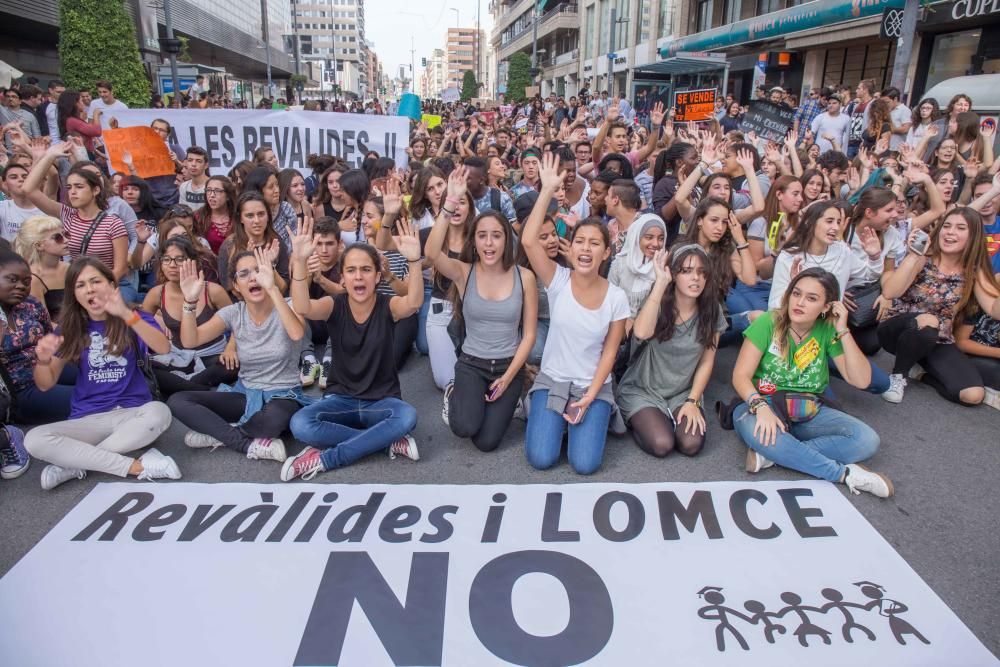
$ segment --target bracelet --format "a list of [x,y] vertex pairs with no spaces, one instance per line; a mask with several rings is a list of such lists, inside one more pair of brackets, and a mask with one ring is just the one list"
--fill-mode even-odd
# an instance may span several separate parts
[[835,339],[834,337],[834,342],[839,342],[843,338],[852,333],[849,329],[845,330],[836,332]]
[[292,276],[292,280],[295,281],[304,281],[308,278],[305,277],[299,278],[294,277],[296,276]]
[[182,307],[182,313],[191,313],[191,314],[195,313],[197,309],[196,305],[192,305],[186,304]]
[[442,206],[441,211],[448,214],[448,215],[453,216],[455,215],[455,211],[449,210],[447,208],[443,207]]
[[141,317],[137,311],[132,311],[133,313],[132,317],[129,318],[125,323],[126,326],[131,328],[132,327],[141,321]]
[[741,251],[749,248],[749,243],[745,243],[741,245],[737,245],[736,248],[737,251]]
[[184,299],[184,304],[195,305],[199,302],[199,298],[192,301],[188,301],[187,299]]
[[699,403],[700,399],[694,399],[696,398],[687,397],[684,402],[686,403],[690,403],[696,405],[700,404]]
[[761,397],[758,397],[750,401],[749,406],[749,413],[756,415],[757,411],[764,405],[768,405],[767,400]]

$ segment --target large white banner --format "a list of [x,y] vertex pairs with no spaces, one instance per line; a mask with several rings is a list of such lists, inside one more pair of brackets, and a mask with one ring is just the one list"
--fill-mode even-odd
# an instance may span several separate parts
[[834,486],[823,481],[689,484],[604,484],[509,486],[382,485],[100,484],[0,581],[0,662],[17,667],[251,666],[386,665],[680,665],[801,666],[886,665],[979,667],[998,662]]
[[211,168],[228,170],[239,161],[249,159],[258,147],[269,146],[274,150],[282,168],[294,168],[308,174],[306,160],[310,154],[329,154],[338,156],[359,167],[367,152],[373,150],[384,156],[392,157],[400,167],[407,164],[406,150],[409,138],[409,121],[406,117],[307,111],[277,110],[188,110],[136,109],[106,114],[102,119],[105,126],[115,117],[120,127],[149,126],[154,119],[164,118],[173,126],[171,141],[185,148],[199,146],[209,151]]

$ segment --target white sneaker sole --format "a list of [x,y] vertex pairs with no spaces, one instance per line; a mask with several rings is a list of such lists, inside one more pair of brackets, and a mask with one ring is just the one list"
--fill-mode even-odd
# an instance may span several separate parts
[[998,390],[987,387],[985,390],[985,394],[983,404],[997,410],[1000,410],[1000,390]]
[[[887,498],[894,496],[894,486],[891,480],[885,475],[881,473],[873,471],[865,466],[860,464],[852,464],[863,470],[880,478],[886,484],[889,494],[883,497]],[[868,491],[864,491],[882,499],[883,496]]]
[[903,399],[903,395],[889,395],[889,392],[885,392],[881,394],[882,399],[886,401],[893,404],[897,404],[901,403]]

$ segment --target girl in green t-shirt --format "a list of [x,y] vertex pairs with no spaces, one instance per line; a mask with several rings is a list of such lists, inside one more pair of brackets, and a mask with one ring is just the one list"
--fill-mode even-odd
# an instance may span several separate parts
[[[843,482],[856,494],[865,491],[884,498],[893,495],[893,483],[884,475],[869,471],[856,463],[871,457],[879,446],[879,437],[870,427],[855,418],[816,401],[829,384],[828,357],[847,382],[859,388],[865,388],[871,381],[871,366],[853,339],[847,326],[848,311],[839,300],[840,295],[836,277],[823,269],[815,267],[802,271],[791,280],[778,309],[757,318],[744,333],[745,339],[733,372],[733,386],[744,401],[733,414],[735,429],[748,446],[746,468],[751,474],[776,464],[834,482]],[[775,400],[784,401],[784,405],[776,406]]]

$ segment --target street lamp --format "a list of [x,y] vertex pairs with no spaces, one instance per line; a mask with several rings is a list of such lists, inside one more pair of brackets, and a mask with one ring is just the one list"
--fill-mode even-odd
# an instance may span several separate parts
[[449,10],[455,12],[456,16],[456,28],[460,28],[460,14],[459,9],[450,6]]
[[268,96],[273,97],[273,89],[270,50],[268,43],[269,39],[268,17],[267,0],[261,0],[262,27],[263,45],[265,52],[265,57],[267,77]]

